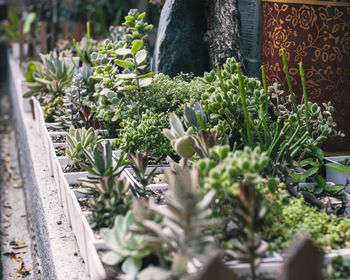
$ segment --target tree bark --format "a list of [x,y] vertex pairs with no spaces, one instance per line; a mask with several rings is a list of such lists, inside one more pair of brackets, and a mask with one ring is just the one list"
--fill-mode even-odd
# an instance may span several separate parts
[[230,57],[234,57],[237,61],[242,62],[242,55],[240,37],[240,17],[238,9],[238,4],[237,0],[204,0],[207,24],[207,32],[205,33],[204,40],[208,47],[211,67],[213,68],[217,63],[222,64]]

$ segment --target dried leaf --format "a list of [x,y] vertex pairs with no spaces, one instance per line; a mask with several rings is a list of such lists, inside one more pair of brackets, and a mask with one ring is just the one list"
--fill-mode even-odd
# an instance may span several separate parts
[[11,248],[15,249],[19,249],[27,247],[27,245],[18,245]]
[[10,273],[9,276],[12,277],[20,277],[22,276],[18,273]]
[[16,253],[19,254],[24,254],[28,252],[28,249],[20,249],[22,250],[17,250]]
[[11,212],[10,212],[6,213],[7,218],[8,217],[10,217],[14,214]]
[[20,244],[25,244],[25,242],[21,240],[14,240],[9,243],[11,246],[22,245]]
[[22,260],[16,268],[18,273],[22,275],[23,276],[25,276],[29,274],[30,273],[30,269],[25,268],[24,266],[24,262]]
[[16,253],[12,252],[10,252],[9,256],[11,260],[18,261],[23,261],[23,258],[21,257],[16,257]]

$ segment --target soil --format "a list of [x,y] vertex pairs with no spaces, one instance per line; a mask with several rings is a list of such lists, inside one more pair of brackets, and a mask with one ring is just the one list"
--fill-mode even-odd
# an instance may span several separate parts
[[[82,212],[90,211],[89,200],[92,196],[93,195],[88,195],[80,193],[77,191],[75,191],[75,195],[81,208]],[[80,183],[74,183],[69,185],[72,190],[76,190],[83,185]]]
[[55,136],[50,136],[53,143],[65,143],[66,141],[66,136],[64,135],[53,135]]
[[67,131],[61,128],[49,127],[47,128],[48,132],[65,132]]
[[[166,178],[165,174],[161,173],[157,173],[159,174],[154,174],[153,178],[152,179],[151,184],[163,184],[168,183],[166,179]],[[132,174],[136,181],[138,181],[136,176],[134,173]]]
[[56,156],[65,156],[66,154],[66,150],[65,152],[66,147],[60,146],[59,147],[55,147],[55,150]]
[[80,168],[77,168],[77,167],[71,164],[67,164],[69,165],[63,165],[62,168],[63,172],[67,173],[74,172],[78,172],[85,171]]
[[165,192],[161,190],[154,190],[151,196],[151,200],[156,204],[160,205],[164,205],[165,203],[164,194]]

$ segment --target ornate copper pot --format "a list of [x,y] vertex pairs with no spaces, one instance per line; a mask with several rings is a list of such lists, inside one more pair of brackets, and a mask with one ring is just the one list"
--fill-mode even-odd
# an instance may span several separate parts
[[327,152],[350,152],[350,2],[338,2],[303,0],[262,0],[262,63],[265,67],[268,85],[276,81],[283,85],[284,89],[288,92],[287,84],[283,67],[282,58],[279,51],[284,47],[287,55],[293,89],[300,102],[302,95],[302,90],[298,62],[303,61],[309,100],[319,103],[331,101],[335,108],[334,118],[337,123],[337,129],[342,131],[346,134],[345,138],[330,138],[325,147]]

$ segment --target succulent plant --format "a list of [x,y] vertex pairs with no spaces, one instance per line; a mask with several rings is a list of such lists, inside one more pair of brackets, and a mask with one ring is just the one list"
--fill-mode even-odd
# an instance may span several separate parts
[[192,158],[196,153],[201,158],[206,157],[210,157],[209,149],[213,147],[217,144],[219,136],[218,131],[210,132],[206,130],[207,120],[201,104],[196,102],[193,109],[185,104],[184,113],[184,119],[188,128],[186,132],[179,118],[174,114],[170,114],[170,125],[171,129],[163,128],[163,133],[170,141],[174,149],[184,160],[184,164],[186,164],[188,159]]
[[83,148],[83,150],[90,164],[80,164],[84,169],[90,173],[86,178],[82,178],[78,180],[82,182],[82,187],[78,188],[79,192],[92,195],[94,194],[98,194],[98,188],[95,186],[99,183],[106,177],[118,178],[121,174],[125,167],[125,158],[123,152],[118,158],[113,156],[111,146],[109,140],[104,144],[98,143],[96,148],[92,154],[87,149]]
[[98,101],[96,105],[92,108],[100,121],[104,121],[110,130],[116,129],[122,120],[128,118],[138,119],[142,113],[138,100],[142,99],[142,92],[144,88],[150,84],[155,73],[148,71],[149,67],[149,56],[144,41],[147,37],[147,33],[152,29],[152,25],[149,25],[143,21],[145,13],[139,14],[137,10],[131,10],[125,18],[124,26],[128,27],[124,42],[114,42],[107,38],[99,47],[98,51],[93,53],[91,57],[95,70],[94,79],[99,82],[94,95]]
[[95,46],[97,45],[96,41],[91,38],[90,29],[90,22],[87,22],[86,25],[87,33],[86,31],[86,36],[84,36],[80,42],[76,42],[73,38],[73,42],[74,48],[78,56],[82,62],[86,65],[92,65],[91,59],[91,55],[95,50]]
[[37,71],[33,73],[33,77],[35,82],[28,86],[29,90],[23,97],[38,96],[41,98],[48,96],[49,97],[49,101],[54,99],[57,97],[64,96],[65,89],[71,84],[74,69],[69,70],[67,66],[59,59],[55,53],[51,53],[47,55],[40,54],[42,62],[37,64]]
[[78,69],[77,74],[73,78],[71,85],[66,89],[63,99],[64,102],[63,105],[57,113],[56,122],[58,122],[60,127],[68,128],[73,125],[75,127],[84,127],[88,129],[90,127],[98,128],[99,124],[95,116],[91,111],[90,105],[92,97],[94,84],[93,79],[91,79],[92,73],[91,67],[85,65]]
[[119,179],[111,176],[101,178],[100,183],[96,184],[96,190],[99,194],[98,197],[90,198],[89,203],[92,212],[89,216],[93,223],[93,228],[108,227],[112,227],[114,220],[117,215],[125,215],[131,206],[132,200],[132,196],[129,190],[129,187],[125,179]]
[[113,229],[101,228],[100,232],[106,243],[107,247],[111,250],[103,256],[102,261],[108,265],[114,266],[122,263],[121,269],[125,273],[131,275],[135,275],[141,268],[143,258],[150,254],[146,247],[146,243],[141,235],[137,235],[131,232],[131,226],[134,224],[135,216],[130,210],[125,216],[120,215],[115,218]]
[[239,193],[236,198],[237,204],[233,211],[239,222],[239,225],[242,230],[240,232],[240,240],[235,240],[234,246],[236,250],[230,251],[230,255],[243,262],[248,262],[250,265],[250,279],[254,280],[257,279],[257,269],[260,263],[261,259],[264,255],[269,247],[268,244],[261,239],[260,232],[268,209],[266,205],[265,207],[262,202],[262,198],[255,185],[248,182],[239,183]]
[[279,182],[275,177],[268,178],[264,178],[261,174],[266,167],[269,161],[267,154],[262,152],[258,146],[254,150],[247,146],[242,150],[237,150],[231,153],[229,146],[226,146],[216,146],[210,150],[211,158],[200,159],[193,165],[199,170],[200,178],[200,185],[203,192],[205,193],[213,189],[217,191],[213,216],[225,217],[228,224],[233,217],[232,214],[232,209],[236,204],[234,197],[239,194],[239,188],[240,184],[245,183],[253,184],[257,188],[266,184],[271,193],[275,193]]
[[149,190],[148,192],[147,187],[152,182],[153,176],[156,170],[156,166],[149,171],[147,171],[149,158],[148,159],[147,153],[141,153],[139,152],[134,155],[133,154],[129,154],[129,155],[131,166],[140,185],[133,185],[131,189],[135,197],[139,198],[142,197],[146,198],[149,194]]
[[205,130],[207,125],[207,118],[203,109],[202,105],[198,102],[196,102],[193,108],[189,107],[186,103],[184,109],[184,117],[185,123],[187,127],[191,127],[196,131],[198,131]]
[[[215,190],[211,190],[202,198],[198,190],[198,175],[195,170],[191,171],[186,168],[179,170],[177,174],[172,174],[168,171],[169,183],[169,188],[165,199],[167,207],[159,207],[153,204],[149,204],[149,210],[159,215],[164,218],[160,224],[154,221],[141,218],[137,221],[152,234],[149,239],[144,235],[146,240],[151,240],[151,243],[165,244],[174,257],[170,271],[171,275],[168,279],[183,279],[182,277],[188,275],[187,266],[194,258],[200,256],[208,245],[213,243],[213,239],[209,236],[210,229],[217,228],[223,225],[220,221],[206,218],[208,217],[210,206],[214,199],[216,194]],[[148,270],[155,270],[152,267]]]
[[164,129],[163,130],[163,134],[170,140],[171,144],[176,152],[183,158],[187,160],[193,157],[195,153],[195,150],[193,146],[194,146],[195,142],[191,135],[192,131],[191,129],[190,129],[186,131],[185,130],[180,120],[175,114],[171,114],[169,119],[170,125],[170,130],[166,128]]
[[195,140],[195,144],[194,148],[197,154],[200,158],[209,158],[211,157],[210,150],[212,148],[218,143],[219,134],[217,131],[213,132],[209,132],[205,130],[201,130],[198,135],[193,136],[194,140]]
[[81,128],[75,129],[74,127],[70,127],[68,134],[66,135],[67,143],[67,147],[66,152],[67,156],[71,159],[74,165],[81,168],[81,164],[88,163],[88,160],[82,148],[84,148],[91,153],[95,150],[97,143],[102,142],[98,135],[98,131],[90,127],[87,131],[85,128]]
[[128,153],[145,152],[152,158],[163,160],[167,157],[165,156],[174,154],[173,150],[169,142],[163,134],[162,129],[168,125],[167,120],[167,116],[163,113],[154,113],[148,110],[141,115],[141,120],[127,119],[123,120],[121,124],[122,128],[120,131],[119,136],[114,142],[115,148],[120,149]]
[[55,117],[58,113],[60,107],[61,108],[63,105],[63,101],[61,97],[58,97],[53,101],[49,103],[44,108],[44,116],[45,122],[51,122],[51,123],[55,121]]

